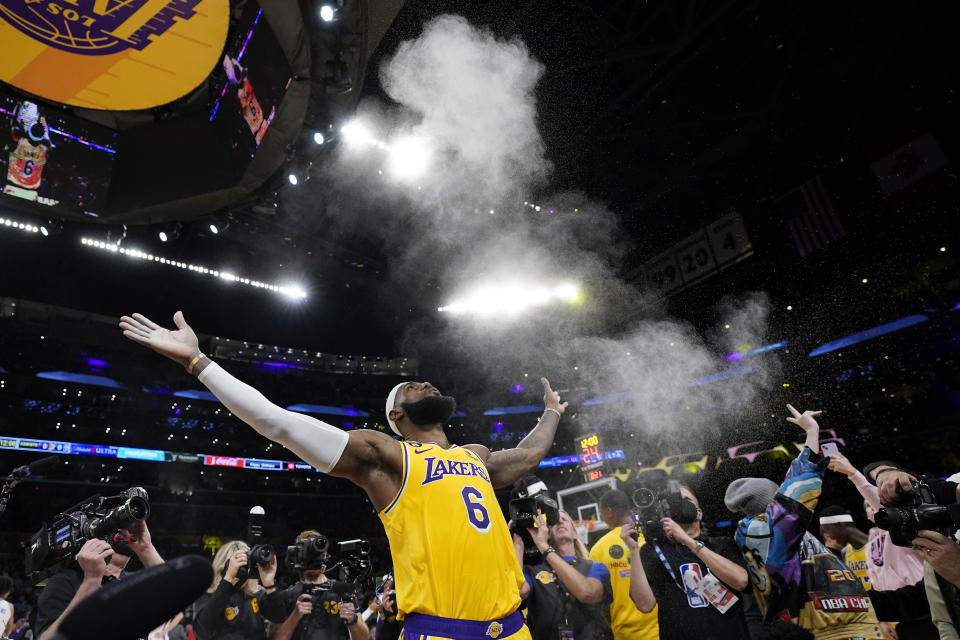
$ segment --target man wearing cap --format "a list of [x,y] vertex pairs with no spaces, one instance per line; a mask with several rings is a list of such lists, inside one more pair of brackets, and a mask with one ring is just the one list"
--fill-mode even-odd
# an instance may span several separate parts
[[388,396],[385,411],[391,429],[406,440],[402,442],[373,430],[356,430],[349,433],[308,416],[288,411],[268,401],[262,394],[237,379],[200,352],[196,335],[178,311],[174,316],[177,331],[166,330],[139,314],[121,317],[120,327],[125,336],[181,364],[206,386],[234,414],[264,436],[288,448],[306,462],[331,475],[349,479],[365,490],[382,519],[390,543],[396,581],[398,617],[404,620],[404,635],[469,640],[501,639],[527,640],[531,637],[518,610],[524,578],[507,525],[493,489],[508,486],[537,466],[552,444],[559,421],[567,406],[543,377],[545,413],[516,448],[494,452],[480,445],[452,446],[443,429],[456,408],[455,398],[444,396],[427,381],[396,384]]
[[823,471],[827,464],[819,453],[819,426],[815,419],[822,412],[806,411],[802,414],[790,405],[786,405],[793,416],[786,418],[806,432],[805,447],[792,463],[785,480],[779,487],[771,481],[763,478],[741,478],[731,483],[726,492],[725,503],[730,510],[746,515],[738,524],[735,539],[745,558],[757,601],[767,621],[785,617],[812,632],[817,640],[846,640],[852,638],[880,638],[881,632],[869,598],[857,577],[815,537],[807,531],[821,491]]

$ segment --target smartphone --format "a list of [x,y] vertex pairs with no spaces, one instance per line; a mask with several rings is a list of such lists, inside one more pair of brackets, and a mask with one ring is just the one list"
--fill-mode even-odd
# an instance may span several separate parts
[[821,449],[822,455],[827,456],[834,456],[840,454],[839,448],[835,442],[827,442],[822,444],[821,445]]

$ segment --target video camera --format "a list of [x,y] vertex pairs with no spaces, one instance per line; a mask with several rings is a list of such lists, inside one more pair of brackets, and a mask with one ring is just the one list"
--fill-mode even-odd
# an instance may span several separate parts
[[542,560],[542,556],[530,536],[528,529],[534,528],[536,516],[541,514],[545,517],[547,526],[554,526],[559,520],[559,508],[557,502],[548,495],[546,485],[534,476],[528,476],[516,484],[514,488],[514,497],[510,500],[508,508],[510,517],[510,531],[520,536],[524,544],[524,564],[539,564]]
[[366,580],[372,574],[372,565],[369,555],[371,546],[367,540],[359,539],[353,539],[337,543],[337,558],[326,572],[340,582],[356,583]]
[[674,480],[669,480],[666,485],[666,489],[659,494],[645,487],[640,487],[633,492],[632,499],[636,507],[632,514],[632,518],[636,531],[642,534],[646,540],[660,542],[667,539],[660,520],[668,517],[680,524],[695,522],[698,516],[697,508],[691,501],[683,499],[680,489],[680,483]]
[[945,506],[936,504],[932,491],[926,483],[921,481],[913,483],[911,492],[904,494],[901,506],[880,508],[875,515],[875,524],[882,529],[889,531],[891,540],[896,546],[910,547],[921,529],[937,531],[948,537],[952,537],[954,532],[960,524],[960,503]]
[[239,568],[237,572],[238,579],[242,582],[250,578],[251,568],[258,565],[266,565],[273,561],[275,554],[273,547],[260,542],[263,538],[263,526],[265,518],[265,510],[258,505],[250,509],[248,518],[247,541],[250,548],[247,554],[247,564]]
[[128,545],[130,538],[119,531],[146,519],[150,513],[149,494],[141,487],[133,487],[113,496],[104,497],[98,494],[55,516],[50,523],[44,522],[43,526],[30,539],[25,552],[25,570],[33,583],[38,584],[60,569],[66,560],[76,555],[84,544],[91,539],[102,539],[109,543],[115,552],[127,555],[131,554]]

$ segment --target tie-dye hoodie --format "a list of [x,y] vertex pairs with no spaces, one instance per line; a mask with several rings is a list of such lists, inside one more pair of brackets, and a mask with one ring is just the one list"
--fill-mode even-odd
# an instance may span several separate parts
[[871,638],[882,637],[870,600],[857,577],[815,537],[807,532],[821,491],[823,469],[822,458],[805,447],[794,461],[774,500],[763,513],[744,518],[738,524],[735,540],[744,554],[757,601],[767,620],[787,616],[800,626],[812,632],[818,640],[837,640],[860,637]]

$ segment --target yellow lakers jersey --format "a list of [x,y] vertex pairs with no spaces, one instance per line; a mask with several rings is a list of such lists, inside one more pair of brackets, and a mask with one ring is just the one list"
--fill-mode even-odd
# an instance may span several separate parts
[[[603,563],[609,569],[613,595],[613,600],[610,606],[611,625],[615,640],[655,640],[659,639],[658,612],[656,608],[649,613],[642,613],[633,602],[630,595],[631,555],[620,537],[620,529],[616,528],[601,537],[593,546],[589,555],[590,560]],[[640,545],[645,542],[640,535]]]
[[520,606],[519,589],[524,580],[509,530],[497,501],[485,466],[473,452],[456,446],[445,449],[433,443],[403,442],[403,480],[397,495],[380,514],[391,547],[399,618],[414,613],[469,620],[494,620],[510,615]]
[[849,543],[842,551],[844,562],[847,566],[860,580],[866,590],[870,590],[872,586],[869,579],[867,565],[866,552],[867,544],[859,548],[855,548]]

